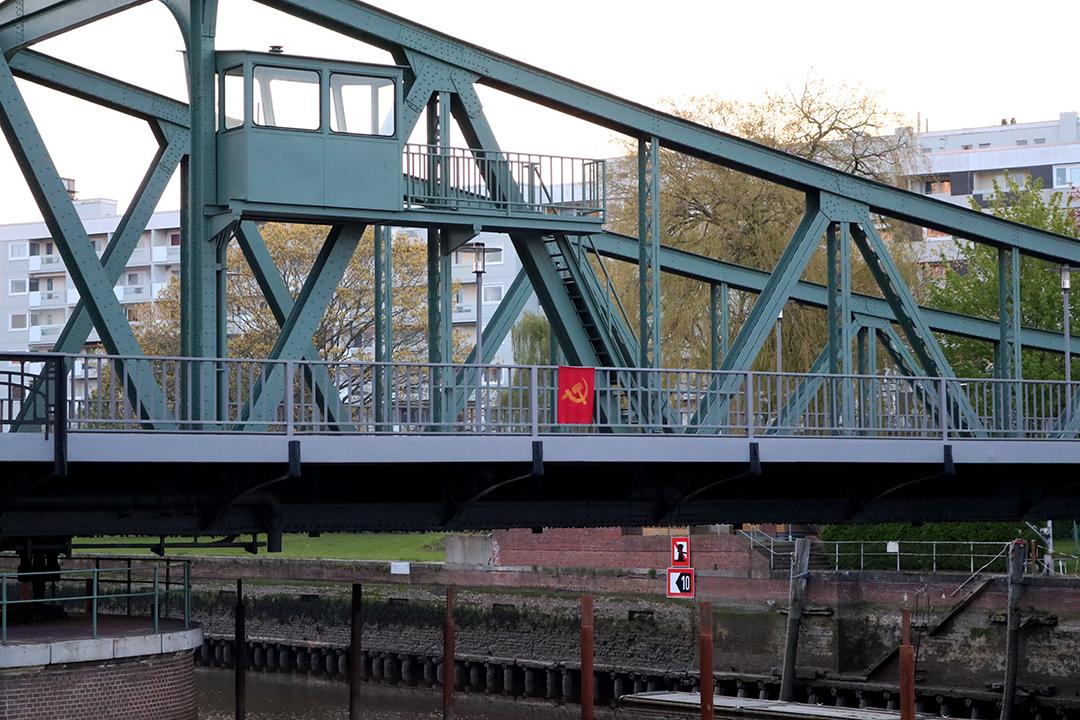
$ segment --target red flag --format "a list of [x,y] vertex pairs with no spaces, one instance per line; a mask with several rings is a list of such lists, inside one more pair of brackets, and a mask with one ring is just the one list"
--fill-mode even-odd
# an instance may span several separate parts
[[558,394],[557,417],[559,423],[570,424],[591,424],[593,420],[594,400],[595,394],[594,389],[595,369],[591,367],[560,366],[558,370]]

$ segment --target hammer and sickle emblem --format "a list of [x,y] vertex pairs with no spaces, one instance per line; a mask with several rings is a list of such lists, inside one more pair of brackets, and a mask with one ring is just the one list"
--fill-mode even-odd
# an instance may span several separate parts
[[564,391],[562,398],[574,403],[581,405],[587,405],[588,386],[584,380],[580,380],[571,387]]

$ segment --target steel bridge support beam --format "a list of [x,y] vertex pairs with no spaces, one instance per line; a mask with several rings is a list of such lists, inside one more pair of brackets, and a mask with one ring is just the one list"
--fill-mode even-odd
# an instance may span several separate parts
[[[268,360],[298,360],[309,346],[330,301],[346,270],[364,230],[363,225],[350,224],[333,227],[326,239],[269,355]],[[246,430],[252,422],[264,422],[271,418],[274,410],[284,399],[284,366],[280,363],[271,363],[253,389],[251,397],[242,414],[242,423]]]
[[[434,364],[447,364],[453,362],[452,298],[452,270],[449,234],[445,227],[429,230],[427,240],[428,316],[428,361]],[[427,144],[441,148],[450,145],[450,115],[451,109],[450,92],[440,91],[431,94],[427,106]],[[450,377],[444,367],[433,372],[431,393],[433,421],[442,421],[446,413],[447,395],[447,385]],[[447,167],[441,159],[433,156],[428,171],[436,187],[445,188],[449,182]]]
[[638,211],[639,257],[638,267],[639,285],[639,354],[638,363],[640,368],[659,368],[661,364],[661,272],[659,264],[661,225],[660,220],[660,141],[655,136],[638,140]]
[[860,429],[872,431],[878,426],[878,416],[876,400],[878,396],[878,382],[876,378],[878,371],[877,351],[878,345],[877,331],[873,328],[861,327],[856,323],[853,327],[856,333],[858,364],[858,375],[868,379],[862,380],[860,399]]
[[725,282],[710,284],[710,366],[711,370],[717,370],[728,353],[730,314],[730,286]]
[[[268,250],[263,237],[256,223],[244,220],[237,228],[236,237],[239,246],[267,303],[279,326],[284,327],[294,307],[294,301],[286,283]],[[325,367],[320,365],[304,365],[305,378],[312,389],[314,399],[325,412],[329,420],[342,429],[348,428],[348,410],[341,405],[339,393]],[[310,341],[298,359],[318,362],[322,359],[317,348]]]
[[[821,211],[817,194],[808,194],[806,202],[806,211],[803,218],[768,280],[720,367],[724,371],[749,370],[773,327],[774,321],[804,270],[828,225],[828,219]],[[724,424],[730,399],[745,381],[740,375],[724,375],[714,381],[703,404],[696,413],[690,426],[696,427]]]
[[[996,354],[994,366],[994,377],[1003,380],[1022,380],[1022,364],[1021,345],[1018,341],[1020,334],[1021,307],[1020,298],[1020,252],[1014,249],[1008,250],[1003,248],[998,250],[998,263],[997,267],[998,285],[999,338],[996,344]],[[1019,387],[1006,383],[1001,383],[995,396],[996,416],[1001,431],[1021,431],[1023,423],[1022,398]]]
[[854,422],[853,409],[854,405],[853,384],[849,377],[852,373],[852,338],[853,334],[851,304],[851,251],[850,222],[844,221],[831,223],[826,235],[828,291],[828,373],[836,375],[844,375],[839,388],[831,388],[829,395],[833,427],[851,427]]
[[[954,380],[955,376],[943,352],[891,258],[885,244],[874,227],[872,218],[868,216],[861,223],[852,225],[853,239],[892,310],[897,321],[907,338],[915,355],[928,375]],[[952,399],[950,412],[954,428],[980,433],[983,425],[957,382],[952,382],[947,384]]]
[[6,57],[11,57],[22,48],[145,2],[146,0],[21,0],[5,4],[0,14],[0,45]]
[[[191,0],[186,39],[191,121],[191,155],[197,162],[186,161],[182,167],[183,187],[181,226],[181,355],[194,358],[225,357],[226,319],[221,300],[225,294],[226,270],[224,263],[225,248],[211,242],[213,234],[208,216],[216,201],[215,41],[217,8],[217,0]],[[190,419],[212,421],[220,411],[219,403],[229,389],[220,383],[225,379],[211,362],[199,362],[184,379],[187,384],[183,397],[191,399],[185,415]]]
[[[376,363],[392,363],[393,323],[393,282],[392,229],[386,226],[379,226],[374,229],[374,291],[375,341],[374,358]],[[375,372],[375,421],[379,424],[389,423],[392,404],[392,371],[390,367],[377,364]],[[380,429],[386,426],[379,425]]]
[[[0,125],[40,210],[63,261],[108,352],[117,355],[135,356],[143,354],[113,290],[115,280],[110,279],[96,253],[18,88],[7,61],[0,58]],[[161,418],[166,404],[147,364],[129,361],[130,368],[119,362],[114,363],[118,376],[123,378],[125,388],[137,416],[144,419]]]

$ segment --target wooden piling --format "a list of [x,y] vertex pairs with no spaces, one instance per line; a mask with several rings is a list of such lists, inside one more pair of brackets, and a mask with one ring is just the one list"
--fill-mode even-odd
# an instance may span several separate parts
[[349,720],[360,720],[361,714],[360,706],[361,688],[364,666],[362,655],[362,585],[355,582],[352,586],[351,609],[350,642],[350,650],[348,659],[349,693]]
[[807,579],[810,546],[807,538],[796,538],[793,551],[790,575],[787,632],[779,700],[789,702],[794,699],[796,663],[803,601]]
[[456,640],[454,616],[454,588],[446,588],[446,614],[444,623],[443,646],[443,720],[451,720],[454,716],[455,662],[455,644]]
[[581,685],[580,699],[582,720],[593,720],[594,712],[594,674],[593,670],[594,648],[593,601],[592,595],[582,595],[581,600],[580,620],[581,628],[581,655],[580,659]]
[[1020,620],[1019,603],[1025,563],[1025,546],[1023,541],[1015,541],[1008,547],[1007,630],[1005,660],[1005,674],[1000,715],[1000,720],[1011,720],[1013,716],[1019,658],[1019,640]]
[[238,579],[236,585],[236,600],[234,638],[234,686],[235,720],[245,720],[246,714],[246,644],[245,611],[243,597],[243,581]]
[[700,700],[701,720],[714,720],[713,633],[713,612],[711,603],[703,602],[699,604],[699,652]]
[[901,720],[915,720],[915,666],[914,649],[911,642],[911,623],[910,610],[906,608],[902,612],[902,642],[899,651],[900,676],[899,680]]

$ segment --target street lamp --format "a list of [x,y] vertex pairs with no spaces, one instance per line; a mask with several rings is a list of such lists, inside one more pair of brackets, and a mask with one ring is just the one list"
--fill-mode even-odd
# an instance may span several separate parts
[[775,330],[776,336],[776,361],[777,373],[783,373],[782,344],[783,307],[781,308],[778,314]]
[[476,400],[475,418],[478,425],[480,424],[481,412],[481,393],[485,380],[483,366],[483,276],[486,271],[486,254],[488,250],[484,244],[478,241],[467,243],[459,249],[472,254],[473,262],[473,271],[476,281],[476,334],[474,363],[478,366],[478,374]]

